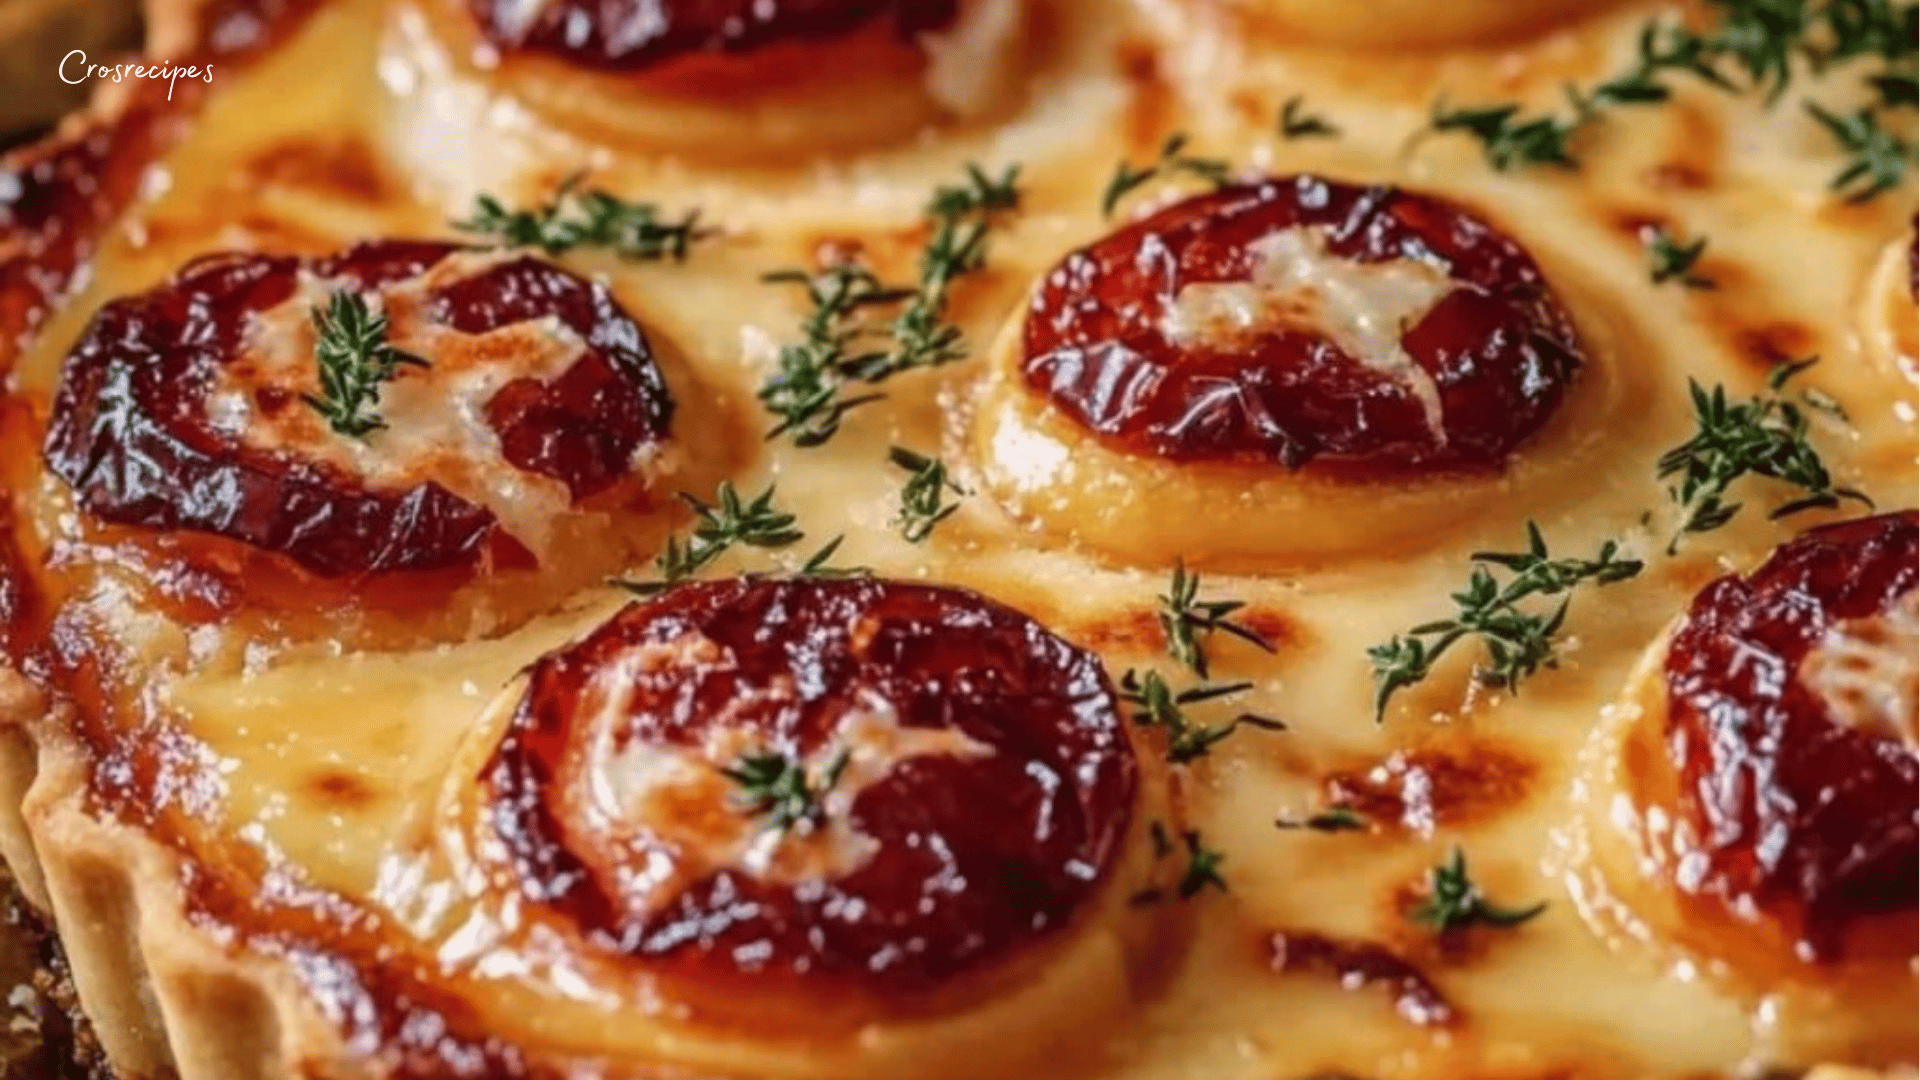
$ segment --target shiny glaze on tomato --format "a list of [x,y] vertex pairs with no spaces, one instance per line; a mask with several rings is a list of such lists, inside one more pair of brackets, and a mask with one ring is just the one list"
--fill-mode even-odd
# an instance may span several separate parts
[[[328,463],[305,459],[297,449],[255,447],[215,421],[208,402],[219,369],[242,362],[253,316],[292,297],[303,274],[367,291],[406,282],[463,248],[443,243],[386,240],[361,244],[337,255],[310,260],[288,255],[218,254],[195,260],[164,286],[106,304],[64,362],[45,447],[49,468],[73,487],[82,508],[103,521],[158,530],[186,530],[221,537],[283,556],[324,578],[469,566],[483,558],[525,559],[525,551],[485,509],[432,482],[377,490]],[[563,483],[576,501],[598,493],[627,473],[634,451],[666,435],[672,405],[641,330],[601,286],[526,256],[436,288],[428,300],[427,319],[470,334],[551,316],[577,333],[588,345],[580,359],[548,384],[522,378],[504,385],[487,404],[486,417],[509,464]],[[268,385],[256,388],[249,407],[261,414],[308,407],[297,394]]]
[[1850,923],[1865,916],[1913,909],[1920,898],[1919,766],[1913,745],[1894,735],[1843,725],[1798,675],[1803,661],[1836,623],[1885,613],[1920,586],[1920,519],[1906,511],[1812,529],[1783,545],[1751,575],[1721,577],[1698,594],[1669,648],[1664,674],[1669,697],[1668,744],[1683,776],[1679,812],[1694,825],[1700,845],[1697,855],[1685,855],[1677,872],[1683,889],[1717,895],[1736,908],[1758,907],[1798,931],[1813,956],[1831,957]]
[[[1298,468],[1311,462],[1389,470],[1494,469],[1546,423],[1585,359],[1570,320],[1529,254],[1492,224],[1436,198],[1389,187],[1357,187],[1303,175],[1233,185],[1174,204],[1069,255],[1043,279],[1025,320],[1021,368],[1028,385],[1080,426],[1123,450],[1175,461],[1244,461]],[[1188,286],[1249,281],[1260,259],[1254,245],[1285,230],[1324,229],[1326,255],[1363,265],[1404,258],[1443,273],[1451,289],[1400,335],[1400,347],[1433,381],[1442,413],[1443,446],[1416,394],[1406,383],[1361,362],[1323,335],[1296,328],[1262,327],[1226,344],[1177,341],[1166,325],[1177,296]]]
[[538,6],[529,18],[527,5],[513,0],[467,0],[481,33],[497,47],[548,54],[581,66],[616,73],[638,73],[686,55],[743,52],[778,43],[832,37],[877,20],[890,19],[901,36],[945,26],[954,16],[958,0],[563,0]]
[[[1097,660],[1014,610],[964,590],[860,579],[743,580],[689,583],[627,608],[586,638],[543,659],[481,779],[491,822],[526,901],[561,916],[601,950],[644,960],[658,973],[760,993],[824,982],[894,1004],[1005,958],[1061,930],[1109,873],[1132,815],[1137,769],[1108,678]],[[622,782],[603,755],[638,752],[657,769],[659,752],[699,755],[718,737],[816,762],[851,751],[848,778],[866,769],[846,723],[859,714],[885,716],[905,738],[956,740],[966,751],[922,753],[867,770],[835,826],[868,845],[866,856],[829,872],[782,879],[747,865],[712,865],[698,848],[667,837],[676,820],[662,815],[610,821],[593,794]],[[696,761],[683,792],[709,781],[711,798],[677,812],[725,828],[768,829],[754,838],[775,845],[807,842],[764,822],[731,782],[717,782],[730,754]],[[593,679],[622,666],[613,706]],[[671,882],[648,892],[633,882]]]

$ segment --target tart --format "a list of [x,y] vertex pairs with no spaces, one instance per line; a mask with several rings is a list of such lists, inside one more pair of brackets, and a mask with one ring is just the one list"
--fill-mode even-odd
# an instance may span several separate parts
[[1858,97],[1902,86],[1901,7],[1809,6],[1787,72],[1744,69],[1731,5],[1464,4],[1433,20],[1394,4],[1363,28],[1333,4],[1042,0],[516,3],[477,0],[211,0],[152,8],[150,55],[215,68],[209,84],[115,86],[0,170],[0,857],[57,943],[106,1068],[120,1078],[873,1080],[994,1077],[1450,1080],[1896,1074],[1916,1064],[1915,721],[1911,177],[1851,143],[1912,142],[1913,113]]

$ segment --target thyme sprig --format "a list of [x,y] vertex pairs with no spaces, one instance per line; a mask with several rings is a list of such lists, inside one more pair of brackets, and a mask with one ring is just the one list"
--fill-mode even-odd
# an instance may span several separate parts
[[[1643,562],[1620,557],[1618,543],[1609,539],[1592,559],[1551,557],[1538,524],[1528,521],[1528,550],[1516,553],[1479,552],[1471,555],[1474,564],[1466,589],[1451,596],[1459,611],[1452,617],[1423,624],[1369,649],[1376,686],[1376,720],[1382,719],[1393,694],[1428,677],[1437,661],[1454,645],[1470,637],[1480,641],[1486,658],[1475,674],[1482,683],[1512,690],[1543,667],[1556,667],[1555,638],[1563,625],[1571,600],[1568,593],[1583,581],[1603,585],[1626,580],[1642,571]],[[1550,611],[1533,610],[1520,604],[1531,597],[1564,597]],[[1494,574],[1497,568],[1511,575],[1503,584]]]
[[1305,138],[1337,138],[1340,134],[1339,129],[1319,116],[1306,112],[1304,99],[1297,95],[1288,99],[1283,105],[1278,122],[1278,130],[1282,137],[1291,140]]
[[[1524,114],[1518,104],[1496,104],[1453,110],[1437,104],[1430,123],[1435,131],[1464,131],[1479,140],[1488,163],[1501,171],[1515,165],[1577,166],[1568,145],[1575,134],[1609,108],[1662,104],[1672,96],[1665,76],[1682,73],[1729,92],[1758,92],[1771,104],[1792,85],[1797,61],[1819,71],[1861,57],[1876,57],[1881,63],[1866,77],[1888,107],[1913,104],[1916,92],[1913,70],[1920,19],[1913,4],[1896,5],[1890,0],[1709,0],[1714,17],[1703,31],[1678,22],[1654,21],[1643,27],[1634,63],[1625,72],[1586,89],[1570,85],[1564,88],[1570,110]],[[1853,158],[1834,184],[1858,199],[1868,199],[1899,183],[1910,151],[1880,125],[1876,110],[1869,108],[1844,118],[1816,111],[1816,115]]]
[[[1173,888],[1173,894],[1182,901],[1190,901],[1209,888],[1224,892],[1229,890],[1221,871],[1224,853],[1206,846],[1198,830],[1184,830],[1180,836],[1180,850],[1186,862]],[[1156,863],[1175,853],[1175,845],[1164,823],[1155,821],[1150,828],[1149,836]],[[1160,902],[1166,898],[1167,890],[1157,885],[1137,891],[1130,899],[1136,904],[1148,904]]]
[[1776,519],[1814,508],[1834,508],[1847,499],[1872,507],[1872,500],[1854,488],[1837,486],[1811,441],[1808,409],[1832,410],[1826,399],[1804,395],[1798,404],[1781,394],[1787,383],[1817,362],[1817,357],[1776,367],[1767,380],[1767,392],[1739,404],[1730,400],[1723,386],[1708,391],[1695,381],[1688,381],[1697,429],[1693,437],[1663,454],[1658,463],[1659,478],[1680,477],[1667,491],[1680,512],[1681,523],[1667,550],[1674,553],[1686,534],[1708,532],[1726,525],[1742,510],[1742,503],[1726,501],[1729,490],[1748,474],[1773,479],[1798,489],[1803,494],[1775,508],[1769,516]]
[[965,496],[971,493],[950,478],[946,466],[939,459],[927,457],[894,445],[889,452],[890,463],[910,473],[900,493],[900,511],[893,521],[909,543],[920,543],[943,521],[959,510],[958,501],[947,501],[946,495]]
[[[880,399],[883,394],[859,391],[859,386],[877,384],[906,371],[937,366],[964,357],[961,331],[946,319],[951,282],[984,266],[988,231],[998,216],[1019,205],[1018,166],[1010,166],[997,179],[970,164],[962,184],[938,187],[926,209],[933,228],[920,259],[918,284],[910,287],[889,286],[855,260],[842,260],[813,273],[802,270],[777,271],[762,278],[771,283],[800,285],[805,289],[810,311],[801,324],[802,340],[783,346],[756,396],[777,421],[767,434],[769,440],[789,434],[797,447],[815,447],[832,439],[850,410]],[[884,327],[865,317],[869,309],[904,304]]]
[[756,393],[764,408],[779,420],[766,436],[770,440],[790,433],[797,447],[817,446],[833,438],[848,411],[881,398],[879,393],[849,393],[848,386],[886,359],[886,350],[859,346],[872,332],[856,320],[863,308],[897,302],[909,295],[908,290],[888,287],[866,268],[850,261],[831,264],[815,275],[801,270],[776,271],[762,277],[767,283],[798,284],[805,289],[810,310],[801,327],[802,340],[781,347],[773,370]]
[[1702,290],[1716,288],[1716,283],[1712,279],[1693,271],[1709,243],[1706,237],[1698,237],[1690,243],[1682,243],[1663,226],[1654,226],[1644,231],[1643,236],[1650,262],[1650,278],[1656,286],[1675,280],[1686,288]]
[[1453,109],[1442,99],[1436,102],[1430,120],[1431,129],[1439,132],[1465,131],[1480,141],[1488,161],[1495,169],[1503,171],[1514,164],[1540,164],[1572,169],[1578,165],[1568,150],[1568,142],[1580,124],[1550,115],[1524,117],[1518,104],[1509,104]]
[[1202,635],[1209,637],[1216,632],[1224,632],[1269,653],[1274,652],[1274,646],[1268,639],[1250,628],[1231,620],[1230,616],[1246,606],[1244,601],[1230,600],[1201,601],[1197,598],[1202,579],[1198,573],[1188,573],[1182,560],[1176,562],[1168,592],[1159,596],[1159,610],[1157,616],[1165,638],[1169,655],[1203,679],[1209,677],[1208,660],[1200,639]]
[[1410,918],[1442,934],[1479,924],[1500,928],[1511,928],[1527,922],[1541,914],[1547,907],[1545,900],[1526,907],[1506,907],[1489,901],[1470,877],[1463,850],[1456,844],[1448,860],[1430,870],[1427,899],[1408,914]]
[[1866,106],[1848,116],[1839,116],[1810,101],[1806,108],[1848,155],[1846,162],[1828,186],[1851,203],[1863,203],[1900,186],[1906,176],[1915,149],[1880,124],[1877,108]]
[[962,184],[938,187],[926,211],[934,227],[920,261],[918,286],[890,327],[895,346],[881,366],[858,372],[858,377],[873,383],[902,371],[944,364],[964,357],[959,328],[945,320],[950,285],[955,278],[978,271],[984,265],[987,234],[996,215],[1018,208],[1018,166],[1009,166],[997,180],[970,163]]
[[1132,718],[1138,725],[1163,730],[1167,739],[1166,759],[1173,764],[1186,764],[1210,753],[1213,746],[1229,737],[1243,726],[1270,731],[1285,731],[1287,726],[1280,721],[1244,712],[1222,724],[1210,725],[1197,724],[1186,715],[1186,706],[1238,694],[1250,689],[1253,683],[1201,684],[1176,693],[1158,672],[1147,670],[1142,672],[1129,669],[1122,675],[1119,698],[1135,707]]
[[677,220],[664,219],[654,204],[626,201],[603,190],[575,191],[585,175],[577,172],[562,182],[548,201],[530,209],[511,209],[493,194],[479,194],[469,218],[450,223],[458,230],[488,237],[505,246],[536,248],[551,257],[578,247],[602,247],[625,259],[637,261],[684,260],[692,243],[704,234],[698,227],[698,211],[690,211]]
[[[710,503],[683,491],[678,495],[697,515],[689,540],[671,536],[654,562],[661,578],[656,581],[617,581],[622,587],[642,595],[654,593],[693,576],[731,549],[740,546],[768,549],[787,547],[801,540],[805,534],[796,527],[797,516],[774,507],[775,487],[771,485],[750,500],[742,498],[728,480],[719,483],[714,502]],[[837,545],[837,540],[826,549],[828,556]]]
[[863,566],[833,566],[829,561],[836,555],[845,538],[842,534],[830,540],[806,560],[794,573],[795,578],[841,578],[870,576],[872,572],[870,568]]
[[384,311],[375,314],[363,296],[349,288],[333,292],[324,307],[316,305],[311,316],[316,337],[315,348],[320,395],[303,395],[303,400],[325,419],[334,432],[359,439],[387,426],[376,411],[381,385],[397,377],[401,366],[429,367],[428,361],[392,346],[387,339],[389,321]]
[[1158,178],[1182,175],[1198,178],[1218,188],[1230,183],[1230,165],[1225,160],[1190,156],[1185,151],[1189,138],[1183,133],[1173,133],[1163,142],[1156,160],[1139,169],[1124,161],[1119,163],[1103,195],[1101,205],[1103,216],[1110,218],[1121,201],[1131,192]]
[[1336,806],[1312,814],[1304,818],[1280,818],[1275,821],[1276,827],[1285,830],[1301,829],[1325,833],[1357,832],[1368,831],[1370,827],[1367,818],[1352,807]]
[[748,815],[763,817],[761,828],[768,831],[782,832],[799,827],[812,828],[824,814],[823,800],[839,781],[850,759],[850,751],[842,750],[817,777],[811,775],[803,761],[776,750],[758,750],[741,755],[733,764],[719,768],[719,772],[738,786],[737,795],[739,808]]

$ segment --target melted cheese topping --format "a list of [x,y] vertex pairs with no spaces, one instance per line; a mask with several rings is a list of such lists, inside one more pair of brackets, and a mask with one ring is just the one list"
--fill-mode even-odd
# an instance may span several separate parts
[[947,756],[970,759],[991,755],[992,749],[954,729],[903,728],[893,704],[874,692],[864,692],[861,706],[843,715],[830,738],[799,762],[818,796],[818,813],[781,830],[767,827],[761,814],[741,805],[739,786],[720,771],[737,764],[744,755],[769,749],[759,735],[731,717],[794,698],[799,690],[788,682],[730,700],[726,714],[710,719],[707,737],[697,750],[642,741],[627,733],[636,675],[673,666],[732,667],[732,657],[706,637],[691,635],[669,643],[645,643],[628,649],[593,675],[583,707],[590,710],[576,765],[586,780],[586,814],[595,834],[617,836],[642,825],[651,841],[671,844],[679,858],[641,852],[629,890],[665,902],[686,882],[725,867],[786,884],[837,879],[860,869],[878,853],[878,841],[856,828],[850,814],[861,792],[886,778],[901,762],[920,756]]
[[1017,87],[1019,69],[1024,57],[1021,38],[1027,0],[975,0],[962,4],[954,25],[940,32],[920,34],[919,42],[928,57],[924,81],[929,97],[962,118],[986,115]]
[[555,317],[510,325],[476,336],[430,322],[423,313],[432,290],[481,272],[509,256],[497,253],[456,253],[416,279],[363,295],[371,311],[390,315],[389,342],[430,362],[427,368],[403,364],[394,379],[381,385],[373,408],[387,424],[360,439],[335,432],[318,412],[301,404],[267,411],[254,405],[262,389],[319,394],[312,317],[343,284],[303,273],[293,297],[258,314],[250,323],[243,362],[222,366],[207,406],[216,426],[261,449],[287,452],[328,464],[376,489],[399,490],[431,481],[492,512],[508,532],[538,555],[547,550],[553,525],[572,505],[563,483],[510,465],[486,413],[487,404],[507,383],[528,378],[546,382],[567,371],[584,352],[585,342]]
[[[1489,171],[1471,139],[1410,137],[1426,129],[1436,86],[1460,100],[1563,105],[1561,85],[1633,63],[1640,9],[1504,55],[1320,55],[1230,36],[1161,39],[1143,65],[1134,6],[1062,0],[1068,65],[1004,121],[807,168],[729,170],[572,141],[482,84],[408,57],[404,4],[339,0],[257,70],[224,72],[187,142],[156,170],[155,199],[104,241],[92,275],[15,372],[22,393],[44,403],[64,353],[105,298],[151,286],[193,255],[242,242],[272,247],[290,235],[315,249],[376,234],[437,235],[480,188],[529,206],[571,169],[593,164],[596,184],[672,207],[694,207],[728,231],[677,265],[625,265],[583,249],[560,260],[579,272],[605,274],[617,295],[711,387],[702,419],[750,444],[756,457],[732,478],[743,493],[771,483],[810,536],[790,551],[732,553],[711,572],[792,569],[829,536],[847,535],[835,562],[981,590],[1097,650],[1112,671],[1167,661],[1151,626],[1168,567],[1133,569],[1017,528],[980,494],[917,546],[896,533],[901,474],[885,465],[890,443],[935,451],[964,471],[972,455],[953,430],[981,375],[976,360],[896,378],[826,446],[803,450],[757,438],[770,423],[753,398],[764,370],[741,359],[742,327],[763,327],[777,344],[797,340],[806,305],[759,275],[810,261],[824,236],[859,241],[887,280],[912,281],[919,208],[967,162],[1022,165],[1023,211],[989,240],[988,271],[959,281],[952,312],[976,358],[1060,255],[1108,231],[1097,204],[1115,161],[1142,159],[1141,133],[1186,129],[1211,152],[1266,168],[1414,185],[1474,206],[1527,244],[1554,280],[1593,283],[1567,300],[1577,320],[1631,329],[1621,360],[1645,392],[1624,422],[1580,425],[1577,437],[1597,449],[1576,473],[1490,504],[1465,527],[1380,554],[1375,520],[1352,529],[1353,558],[1258,576],[1206,575],[1204,597],[1234,598],[1283,633],[1272,656],[1217,634],[1207,645],[1217,678],[1254,682],[1246,696],[1196,706],[1196,720],[1220,724],[1241,710],[1285,718],[1285,735],[1228,739],[1179,777],[1183,819],[1220,853],[1228,890],[1123,916],[1182,920],[1155,941],[1160,968],[1121,988],[1126,1011],[1097,1022],[1106,1053],[1088,1080],[1271,1080],[1327,1070],[1397,1080],[1573,1075],[1609,1080],[1708,1076],[1851,1053],[1844,1029],[1803,1053],[1790,1016],[1727,988],[1700,957],[1670,968],[1584,922],[1550,835],[1574,813],[1567,798],[1578,750],[1637,660],[1705,580],[1753,563],[1809,519],[1769,520],[1760,486],[1739,518],[1666,558],[1667,531],[1641,517],[1668,504],[1654,461],[1693,433],[1687,379],[1742,395],[1759,387],[1749,340],[1776,333],[1828,358],[1807,377],[1846,407],[1857,432],[1817,441],[1835,476],[1890,508],[1909,504],[1918,485],[1912,430],[1893,413],[1914,397],[1872,373],[1838,314],[1856,309],[1859,274],[1910,220],[1912,188],[1844,208],[1826,190],[1839,162],[1804,111],[1680,82],[1672,106],[1619,112],[1578,172]],[[560,616],[484,641],[394,655],[267,657],[248,671],[155,661],[156,676],[219,771],[218,829],[245,836],[291,875],[372,905],[430,899],[448,886],[417,854],[432,845],[434,809],[477,714],[529,662],[612,611],[581,596]],[[1516,550],[1532,517],[1560,554],[1588,554],[1610,537],[1649,554],[1639,578],[1572,598],[1563,660],[1510,695],[1474,689],[1462,664],[1405,693],[1386,724],[1374,724],[1366,648],[1449,611],[1475,550]],[[1430,974],[1467,1019],[1457,1032],[1414,1029],[1382,997],[1262,963],[1267,935],[1280,928],[1423,946],[1397,904],[1458,842],[1491,898],[1550,906],[1526,926],[1476,937],[1471,955],[1435,959]],[[1324,835],[1272,825],[1322,808],[1327,773],[1366,771],[1414,745],[1450,745],[1464,728],[1538,765],[1538,774],[1494,814],[1433,819],[1431,839],[1418,832]],[[566,1007],[608,987],[549,982],[489,953],[499,978],[474,994],[523,985],[528,996],[496,1000],[500,1036],[537,1045],[566,1030],[582,1051],[645,1025],[645,1017]],[[1638,237],[1611,224],[1642,212],[1675,172],[1705,178],[1686,198],[1689,228],[1710,237],[1726,283],[1711,292],[1652,287]],[[1174,477],[1137,520],[1145,539],[1203,525],[1221,537],[1242,531],[1262,492],[1167,512]],[[839,1078],[857,1073],[738,1035],[740,1061],[711,1062],[716,1074]],[[1274,143],[1272,113],[1296,93],[1342,127],[1342,138]],[[334,167],[364,150],[399,180],[373,197],[334,180]],[[431,950],[447,943],[442,922],[406,920]],[[1060,1012],[1032,1008],[1033,1027],[1071,1026]],[[1031,1071],[970,1069],[1008,1078],[1059,1073],[1048,1061]],[[942,1059],[922,1053],[899,1075],[922,1076]],[[993,1039],[955,1050],[961,1070]],[[1077,492],[1116,481],[1083,473]]]
[[1824,702],[1836,723],[1879,737],[1900,739],[1910,746],[1920,745],[1920,617],[1920,592],[1910,592],[1887,611],[1871,617],[1843,621],[1832,626],[1823,640],[1803,658],[1797,675],[1804,685]]
[[1455,287],[1450,277],[1429,263],[1403,257],[1366,263],[1328,253],[1326,226],[1279,230],[1256,241],[1251,248],[1257,259],[1250,281],[1242,283],[1195,283],[1182,288],[1167,308],[1162,326],[1169,339],[1179,346],[1229,349],[1263,333],[1292,330],[1324,337],[1357,362],[1405,385],[1421,405],[1437,444],[1445,445],[1446,437],[1437,383],[1403,349],[1400,338]]

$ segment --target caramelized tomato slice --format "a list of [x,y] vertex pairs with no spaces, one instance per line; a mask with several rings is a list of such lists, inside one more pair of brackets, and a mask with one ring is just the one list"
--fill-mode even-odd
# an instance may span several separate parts
[[[82,508],[103,521],[146,528],[206,532],[281,555],[324,577],[467,566],[487,555],[524,558],[527,550],[493,511],[471,450],[498,451],[494,480],[558,484],[561,502],[591,497],[626,477],[636,454],[667,434],[672,404],[641,330],[602,287],[529,257],[486,254],[449,244],[389,240],[366,243],[326,258],[230,253],[202,258],[153,291],[112,301],[102,309],[64,363],[44,450],[51,470],[73,487]],[[455,402],[436,414],[451,427],[411,431],[405,418],[358,441],[331,431],[301,398],[319,390],[309,327],[313,310],[338,288],[378,297],[392,322],[388,339],[429,361],[382,388],[383,401],[406,379],[416,399]],[[545,379],[526,374],[529,343],[562,342],[545,350],[567,366]],[[462,393],[475,393],[483,419],[457,416]],[[401,464],[375,476],[381,462]]]
[[1570,319],[1527,251],[1488,222],[1439,199],[1390,187],[1355,187],[1306,175],[1239,184],[1177,203],[1067,256],[1040,284],[1025,322],[1022,366],[1026,382],[1074,422],[1121,449],[1171,460],[1274,462],[1293,469],[1318,459],[1386,470],[1498,469],[1516,448],[1545,424],[1585,359]]
[[[794,980],[823,981],[884,996],[923,991],[1059,930],[1108,873],[1130,818],[1137,772],[1110,685],[1098,661],[1019,613],[968,591],[871,580],[746,580],[691,583],[629,607],[583,640],[545,658],[531,670],[528,689],[481,778],[496,833],[527,900],[559,913],[603,948],[694,980],[752,978],[756,992]],[[793,805],[755,801],[774,772],[797,765],[810,798]],[[759,784],[738,770],[762,768]]]
[[1719,895],[1741,909],[1753,904],[1804,929],[1803,939],[1815,955],[1831,955],[1848,924],[1862,916],[1913,909],[1920,898],[1920,834],[1917,830],[1920,776],[1913,742],[1916,586],[1920,586],[1920,519],[1910,511],[1819,527],[1787,542],[1751,575],[1720,578],[1698,594],[1670,646],[1665,672],[1669,701],[1668,739],[1683,776],[1680,810],[1698,833],[1700,866],[1680,868],[1683,887]]
[[954,17],[959,0],[562,0],[533,7],[519,0],[468,0],[481,34],[498,47],[546,53],[581,66],[617,73],[637,73],[689,54],[748,51],[775,43],[833,37],[875,20],[890,19],[902,36],[944,26]]

